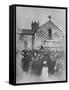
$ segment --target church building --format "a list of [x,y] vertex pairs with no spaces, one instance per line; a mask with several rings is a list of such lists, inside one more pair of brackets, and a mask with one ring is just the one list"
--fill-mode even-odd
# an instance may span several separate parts
[[20,48],[20,46],[22,50],[24,49],[28,50],[26,49],[30,50],[35,49],[40,49],[41,45],[45,48],[43,49],[49,48],[53,49],[56,48],[60,48],[58,49],[63,48],[64,43],[63,45],[64,41],[64,35],[63,31],[58,28],[51,20],[51,15],[48,16],[49,20],[50,21],[48,21],[44,24],[40,26],[39,23],[40,22],[33,21],[35,22],[32,21],[31,25],[31,29],[20,29],[21,33],[18,33],[19,37],[19,44],[17,44],[17,48]]

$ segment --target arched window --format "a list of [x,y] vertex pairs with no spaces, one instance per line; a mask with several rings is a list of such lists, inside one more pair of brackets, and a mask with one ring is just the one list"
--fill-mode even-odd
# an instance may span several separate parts
[[24,49],[27,49],[28,44],[27,46],[27,40],[25,40],[24,43]]
[[52,29],[50,27],[48,31],[49,39],[52,39]]

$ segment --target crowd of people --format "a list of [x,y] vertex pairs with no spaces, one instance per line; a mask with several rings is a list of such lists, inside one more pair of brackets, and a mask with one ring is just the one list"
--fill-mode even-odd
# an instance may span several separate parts
[[[36,74],[41,75],[43,67],[47,67],[48,69],[48,73],[51,74],[55,73],[58,69],[60,67],[56,67],[57,65],[56,66],[57,59],[61,56],[63,55],[60,55],[59,56],[59,52],[56,51],[56,52],[48,50],[23,50],[21,51],[22,57],[22,61],[21,59],[22,67],[23,71],[28,72],[29,68],[31,69],[32,72]],[[60,54],[64,53],[62,52],[60,53]],[[30,68],[30,67],[31,67],[32,68]]]

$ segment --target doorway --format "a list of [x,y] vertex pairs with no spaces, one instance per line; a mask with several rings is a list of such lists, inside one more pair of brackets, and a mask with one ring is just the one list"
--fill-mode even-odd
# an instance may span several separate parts
[[27,49],[28,45],[27,43],[27,40],[25,40],[24,43],[24,49],[28,50]]

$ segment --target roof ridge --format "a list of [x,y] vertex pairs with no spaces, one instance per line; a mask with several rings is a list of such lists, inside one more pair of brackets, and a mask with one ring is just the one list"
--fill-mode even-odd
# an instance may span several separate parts
[[39,28],[48,23],[50,21],[45,22],[47,23],[42,24]]

